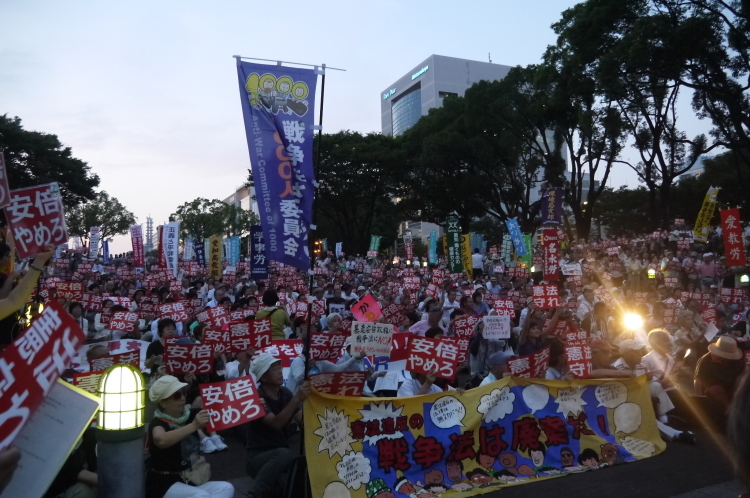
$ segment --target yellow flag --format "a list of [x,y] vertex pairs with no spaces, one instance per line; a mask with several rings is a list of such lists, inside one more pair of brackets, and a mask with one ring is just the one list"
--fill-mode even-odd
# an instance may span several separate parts
[[469,281],[473,281],[472,251],[470,240],[470,236],[467,234],[461,234],[461,254],[463,265]]
[[222,275],[222,257],[223,249],[222,238],[219,236],[212,236],[209,240],[209,274],[211,278],[219,279]]
[[717,198],[720,188],[716,187],[710,187],[706,194],[700,211],[697,217],[694,229],[694,241],[705,243],[708,241],[708,237],[710,233],[710,224],[717,202]]

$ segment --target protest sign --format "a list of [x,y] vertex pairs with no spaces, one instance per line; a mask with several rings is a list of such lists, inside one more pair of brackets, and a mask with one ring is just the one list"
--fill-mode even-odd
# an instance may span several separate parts
[[57,182],[43,185],[14,190],[10,191],[10,202],[4,209],[6,217],[15,245],[19,259],[29,258],[42,251],[45,245],[50,244],[57,246],[68,243],[68,236],[61,195]]
[[76,354],[78,347],[82,345],[86,339],[86,334],[71,315],[66,312],[56,300],[51,300],[33,323],[16,341],[3,351],[0,357],[0,413],[5,414],[0,420],[0,450],[11,444],[28,419],[37,409],[61,373],[69,366]]
[[407,365],[406,369],[414,373],[428,374],[435,371],[437,376],[451,381],[455,376],[457,372],[458,358],[458,347],[452,339],[417,337],[413,337],[409,343],[408,350]]
[[590,346],[584,341],[569,341],[565,346],[566,360],[568,371],[577,378],[590,378],[593,370],[592,354]]
[[250,349],[260,350],[272,345],[271,318],[265,318],[251,321],[229,324],[230,337],[229,340],[229,351],[235,353],[244,352]]
[[263,238],[263,231],[261,225],[253,225],[250,232],[251,250],[251,267],[250,274],[253,279],[268,279],[268,264],[265,252],[265,244]]
[[560,242],[557,235],[557,229],[544,229],[544,249],[543,272],[544,281],[551,282],[559,280],[560,256]]
[[509,359],[507,363],[509,372],[515,377],[530,378],[545,378],[546,371],[549,366],[549,355],[550,349],[549,346],[535,353]]
[[134,225],[130,227],[130,232],[133,254],[133,265],[136,267],[145,267],[145,256],[142,229],[142,225]]
[[220,236],[212,236],[209,240],[209,253],[208,257],[209,273],[210,278],[220,279],[222,271],[223,248]]
[[482,334],[483,338],[488,339],[509,339],[511,330],[510,316],[506,315],[493,315],[483,317],[484,327]]
[[167,342],[165,349],[164,357],[167,374],[177,375],[190,373],[195,374],[205,374],[213,372],[214,368],[214,355],[211,345],[201,344],[179,344],[172,342]]
[[340,356],[347,334],[322,332],[317,333],[313,332],[310,338],[310,359],[314,361],[319,360],[327,360],[335,363]]
[[200,390],[203,408],[207,410],[209,415],[209,421],[206,429],[211,432],[222,430],[237,426],[265,416],[266,412],[261,401],[257,388],[252,376],[245,376],[240,378],[212,383],[200,384]]
[[0,150],[0,208],[4,208],[6,206],[10,203],[10,190],[8,182],[6,166],[3,152]]
[[98,386],[100,378],[104,371],[92,371],[94,372],[75,373],[73,379],[73,385],[96,396],[98,392]]
[[564,193],[564,189],[558,187],[545,190],[540,201],[541,207],[541,223],[549,225],[559,225],[561,222],[563,197]]
[[491,305],[497,315],[507,315],[511,317],[511,318],[515,318],[515,305],[512,299],[493,299]]
[[704,243],[708,242],[708,237],[710,233],[710,223],[713,216],[717,201],[717,198],[720,188],[711,186],[708,190],[706,194],[700,211],[696,219],[694,230],[693,240],[696,242],[700,242]]
[[90,371],[93,372],[101,372],[112,366],[119,364],[130,364],[140,368],[140,358],[141,356],[140,349],[114,354],[110,354],[89,359]]
[[220,330],[206,329],[203,333],[203,337],[202,344],[211,345],[214,355],[229,352],[231,347],[231,339],[229,330]]
[[566,264],[561,266],[561,271],[563,275],[568,276],[582,276],[582,271],[581,264],[576,263],[574,264]]
[[351,355],[354,356],[364,350],[367,356],[388,356],[391,350],[392,338],[394,332],[392,324],[384,324],[354,321],[352,325],[352,332]]
[[720,210],[722,234],[727,266],[745,266],[746,259],[742,224],[740,218],[739,208]]
[[747,298],[747,294],[745,288],[721,288],[720,293],[720,299],[722,303],[729,304],[742,304]]
[[[662,452],[667,446],[659,436],[646,377],[642,376],[615,381],[581,380],[575,384],[537,379],[508,378],[458,394],[450,391],[414,397],[389,399],[336,397],[314,391],[304,404],[306,461],[317,463],[310,477],[313,496],[326,496],[340,489],[353,498],[375,497],[371,490],[391,489],[397,481],[420,482],[437,472],[462,485],[451,490],[450,497],[475,496],[508,487],[596,469],[578,464],[576,457],[594,452],[597,461],[607,466],[640,460]],[[514,470],[523,468],[523,472],[508,472],[501,462],[513,460]],[[484,464],[481,469],[476,463],[481,454]],[[572,454],[572,460],[561,458],[565,452]]]
[[317,392],[340,396],[347,396],[358,397],[362,395],[363,389],[369,373],[364,371],[354,371],[350,372],[339,372],[323,373],[310,376],[310,382],[312,386]]
[[479,322],[480,318],[478,317],[464,315],[456,318],[453,323],[455,335],[458,337],[471,337],[473,334],[475,325]]
[[520,229],[517,219],[513,218],[514,219],[509,219],[505,222],[512,242],[515,250],[516,256],[524,256],[528,254],[528,252],[524,237]]
[[181,322],[190,319],[183,303],[177,302],[173,303],[167,303],[158,305],[159,314],[160,318],[169,318],[177,322]]
[[534,305],[539,309],[552,309],[560,307],[560,303],[558,291],[558,287],[555,285],[536,285],[532,287],[532,294]]
[[282,367],[287,368],[291,366],[291,362],[301,354],[303,350],[302,339],[288,339],[286,340],[273,340],[271,345],[255,353],[254,358],[262,352],[268,353],[281,360]]
[[57,297],[63,299],[75,301],[81,301],[85,290],[83,282],[67,281],[55,284],[55,288],[57,292]]
[[131,334],[138,331],[139,317],[137,312],[131,312],[118,311],[113,313],[112,318],[107,329],[114,331],[122,332],[124,334]]
[[212,308],[207,308],[196,314],[196,319],[201,323],[209,325],[210,327],[219,329],[230,323],[230,319],[229,312],[222,306],[218,305]]

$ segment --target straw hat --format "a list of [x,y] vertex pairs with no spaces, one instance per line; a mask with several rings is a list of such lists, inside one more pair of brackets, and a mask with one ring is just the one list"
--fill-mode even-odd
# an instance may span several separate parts
[[710,344],[708,347],[709,352],[726,359],[733,360],[738,360],[743,356],[743,352],[738,347],[734,338],[727,336],[721,336],[715,344]]

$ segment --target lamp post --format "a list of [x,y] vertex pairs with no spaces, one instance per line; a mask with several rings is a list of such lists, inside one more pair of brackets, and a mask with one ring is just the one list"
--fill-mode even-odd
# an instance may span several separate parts
[[98,392],[102,400],[101,406],[98,416],[97,445],[98,464],[98,495],[110,498],[136,498],[143,497],[145,493],[144,480],[144,460],[143,456],[145,415],[145,384],[143,376],[139,370],[131,365],[119,364],[111,367],[104,372],[99,381]]

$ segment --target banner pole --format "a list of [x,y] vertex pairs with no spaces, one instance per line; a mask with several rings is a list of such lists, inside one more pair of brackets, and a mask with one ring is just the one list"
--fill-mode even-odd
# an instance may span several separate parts
[[319,118],[318,139],[316,155],[316,160],[314,164],[315,183],[316,189],[312,204],[311,225],[309,232],[308,243],[308,249],[310,257],[309,283],[307,321],[307,333],[305,339],[304,349],[305,361],[305,380],[309,379],[310,359],[311,326],[312,322],[312,304],[311,300],[313,293],[315,259],[314,246],[314,238],[313,234],[317,231],[316,220],[317,222],[317,204],[316,199],[317,195],[318,175],[320,167],[322,148],[322,131],[324,100],[326,69],[326,65],[322,64],[322,73],[320,103]]

